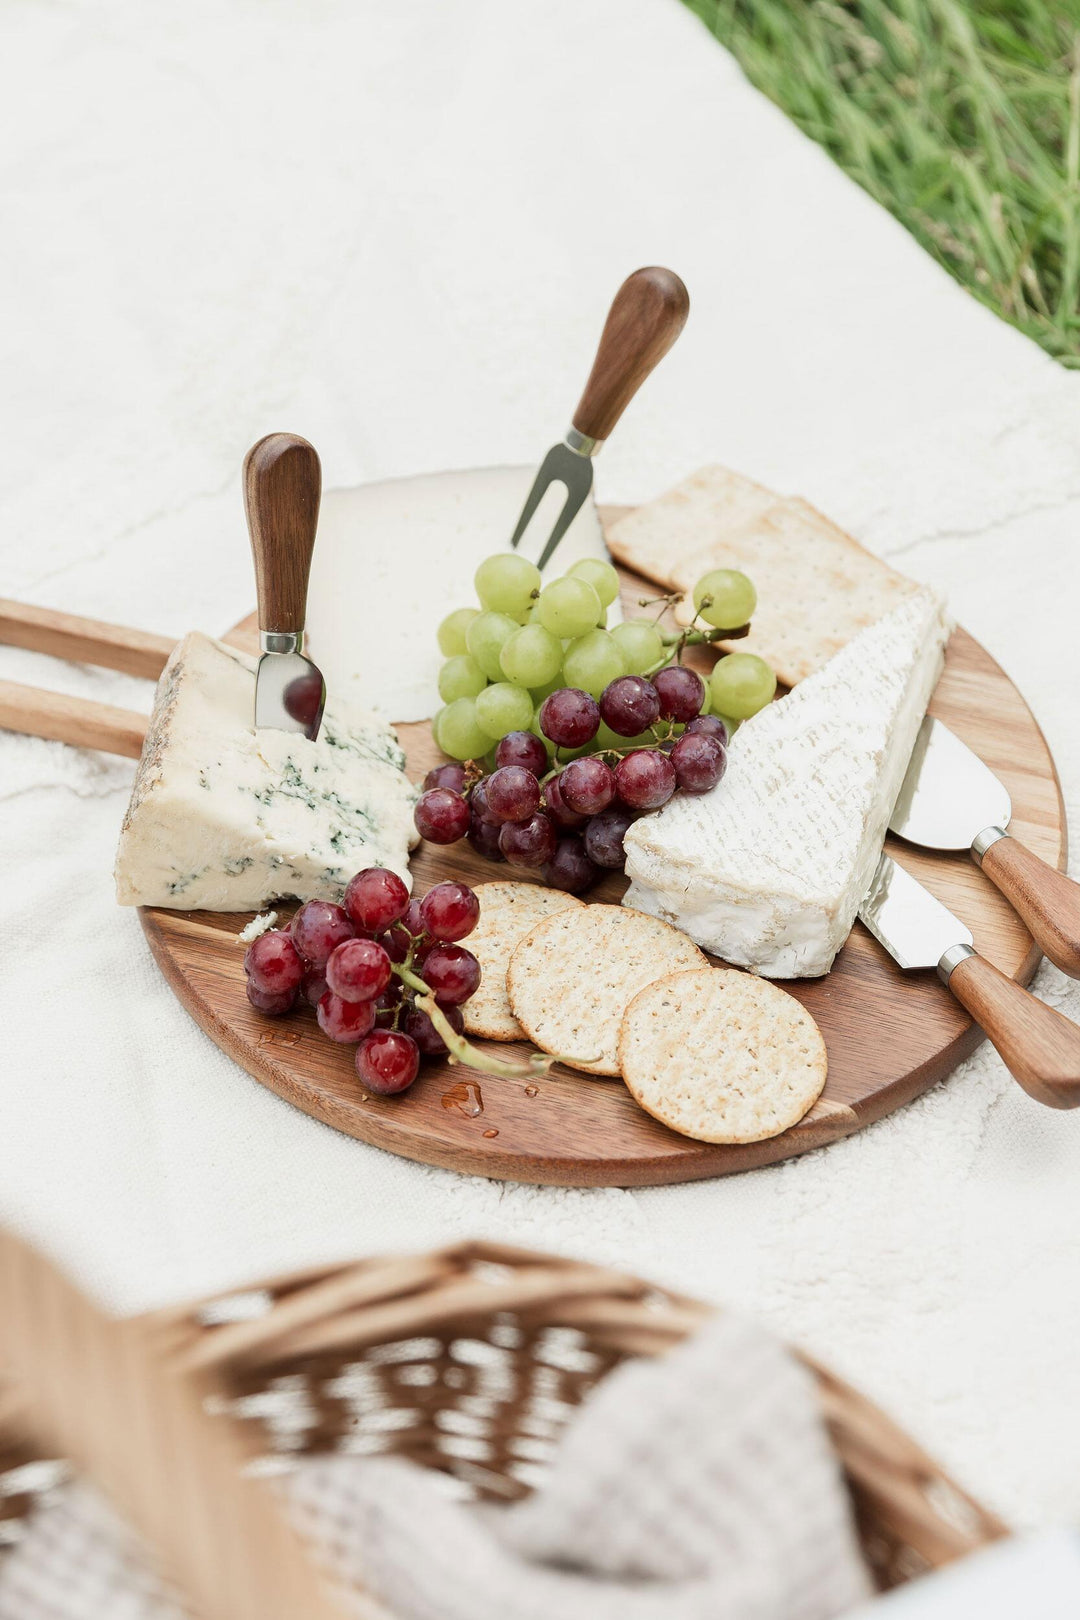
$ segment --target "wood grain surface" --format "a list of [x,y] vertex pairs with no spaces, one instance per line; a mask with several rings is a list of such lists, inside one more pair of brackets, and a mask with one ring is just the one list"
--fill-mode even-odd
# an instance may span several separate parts
[[260,626],[267,632],[295,632],[304,629],[310,569],[316,534],[321,495],[321,469],[318,455],[309,442],[294,434],[273,433],[258,441],[246,454],[243,470],[244,501],[254,561]]
[[593,366],[572,420],[576,430],[599,441],[607,439],[640,386],[674,343],[684,327],[689,310],[689,298],[685,285],[675,273],[662,267],[646,267],[631,274],[618,290],[607,317]]
[[[798,1125],[775,1139],[744,1146],[712,1146],[680,1137],[640,1110],[620,1081],[592,1079],[558,1067],[545,1079],[510,1081],[429,1062],[412,1089],[397,1099],[367,1095],[356,1078],[352,1050],[329,1043],[306,1008],[280,1020],[261,1017],[246,1002],[238,933],[248,915],[144,910],[142,924],[159,965],[185,1007],[216,1043],[270,1090],[330,1126],[404,1157],[468,1173],[543,1184],[632,1186],[690,1181],[758,1167],[828,1144],[899,1108],[945,1077],[982,1040],[982,1033],[932,971],[904,975],[858,922],[828,977],[785,985],[815,1016],[827,1044],[830,1074],[821,1099]],[[951,637],[944,674],[930,705],[1006,783],[1015,808],[1012,829],[1019,840],[1059,869],[1066,863],[1066,828],[1059,785],[1048,747],[1027,705],[998,664],[960,628]],[[1027,984],[1041,959],[1028,933],[999,891],[966,854],[923,853],[890,838],[893,856],[970,925],[978,949],[1007,976]],[[474,884],[511,877],[511,868],[486,862],[463,844],[446,849],[422,845],[412,859],[416,894],[448,876]],[[398,727],[414,779],[442,758],[425,723]],[[629,616],[656,587],[624,573],[623,602]],[[612,876],[589,897],[613,902],[622,896],[626,880]],[[253,617],[229,635],[234,644],[251,647],[255,630]],[[492,1047],[503,1059],[526,1047]]]

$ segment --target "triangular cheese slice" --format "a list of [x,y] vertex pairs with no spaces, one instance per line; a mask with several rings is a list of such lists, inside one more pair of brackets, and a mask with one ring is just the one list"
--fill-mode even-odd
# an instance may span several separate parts
[[817,672],[741,727],[731,742],[727,774],[711,793],[698,797],[678,794],[663,809],[636,822],[625,835],[626,871],[632,882],[624,903],[669,921],[724,960],[774,978],[812,977],[827,972],[848,934],[873,874],[890,816],[925,710],[940,674],[948,631],[941,603],[932,592],[923,588],[862,632]]

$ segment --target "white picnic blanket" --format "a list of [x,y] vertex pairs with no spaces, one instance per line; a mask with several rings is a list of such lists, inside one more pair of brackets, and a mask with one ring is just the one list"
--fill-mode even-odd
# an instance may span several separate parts
[[[914,574],[948,590],[953,610],[1019,681],[1055,749],[1074,825],[1080,828],[1080,738],[1074,675],[1080,576],[1080,384],[969,298],[759,95],[679,0],[456,1],[190,0],[181,9],[76,0],[67,5],[6,7],[0,56],[4,324],[0,334],[0,593],[169,632],[228,627],[253,599],[237,472],[244,449],[265,430],[288,426],[319,444],[328,485],[455,465],[528,462],[564,427],[612,290],[639,262],[674,264],[692,289],[687,334],[629,410],[597,468],[602,499],[640,499],[712,459],[809,498]],[[1,931],[0,1216],[46,1246],[107,1301],[131,1309],[304,1263],[479,1234],[615,1262],[746,1309],[862,1385],[1002,1512],[1023,1523],[1080,1515],[1074,1363],[1080,1319],[1080,1115],[1053,1114],[1025,1098],[988,1048],[929,1096],[856,1138],[775,1170],[667,1191],[563,1191],[485,1182],[410,1164],[332,1133],[263,1091],[193,1027],[154,968],[134,914],[114,908],[109,874],[131,767],[39,741],[0,737]],[[0,649],[0,675],[147,708],[150,692],[127,679]],[[1080,992],[1047,968],[1038,990],[1080,1018]]]

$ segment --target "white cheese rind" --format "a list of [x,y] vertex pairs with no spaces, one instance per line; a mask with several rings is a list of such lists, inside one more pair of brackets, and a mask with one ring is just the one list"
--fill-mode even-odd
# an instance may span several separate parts
[[921,590],[856,637],[820,670],[741,727],[730,745],[727,774],[715,790],[700,797],[678,795],[660,811],[635,823],[625,835],[626,871],[632,882],[623,903],[663,918],[722,959],[772,978],[813,977],[827,972],[850,930],[869,884],[922,718],[941,671],[948,631],[941,603],[930,590]]
[[356,871],[372,865],[388,866],[409,882],[408,851],[417,841],[413,820],[416,792],[403,773],[404,757],[393,731],[374,717],[328,701],[318,740],[313,742],[299,734],[252,727],[255,660],[195,632],[180,642],[163,671],[119,846],[115,872],[118,902],[190,910],[247,911],[281,897],[340,899],[345,884]]

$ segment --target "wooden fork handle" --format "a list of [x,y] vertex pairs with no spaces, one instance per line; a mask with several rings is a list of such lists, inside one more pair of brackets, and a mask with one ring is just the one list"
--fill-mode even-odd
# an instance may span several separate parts
[[610,309],[590,375],[572,420],[574,428],[586,438],[601,441],[608,437],[639,387],[675,342],[685,324],[689,309],[689,297],[684,283],[673,271],[658,266],[638,269],[620,287]]
[[963,958],[949,975],[948,988],[984,1031],[1019,1084],[1035,1099],[1049,1106],[1062,1109],[1080,1106],[1080,1028],[1006,976],[983,957],[976,954]]
[[0,681],[0,729],[31,735],[132,758],[140,757],[148,719],[136,712],[12,682]]
[[139,677],[157,679],[175,644],[168,638],[142,631],[5,599],[0,599],[0,643],[48,654],[67,660],[113,669]]
[[1073,978],[1080,978],[1080,884],[1049,865],[1013,837],[1008,835],[991,843],[981,858],[981,868],[1000,890],[1023,921],[1044,954],[1060,969]]
[[307,441],[294,434],[276,433],[264,437],[246,454],[243,471],[244,502],[254,558],[260,631],[294,635],[304,629],[309,574],[316,534],[321,493],[321,469],[317,453]]

